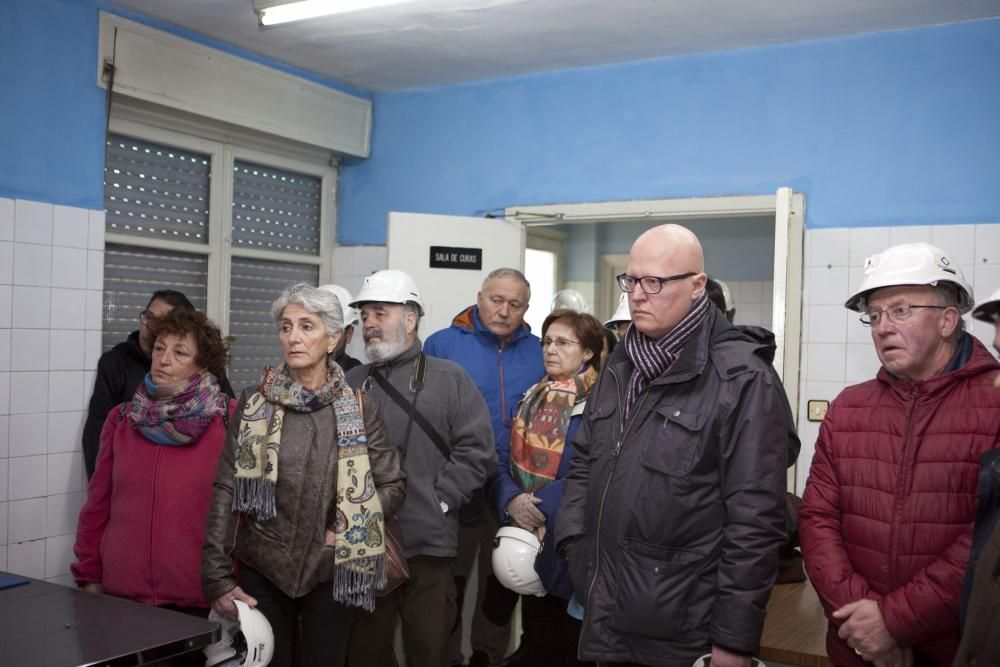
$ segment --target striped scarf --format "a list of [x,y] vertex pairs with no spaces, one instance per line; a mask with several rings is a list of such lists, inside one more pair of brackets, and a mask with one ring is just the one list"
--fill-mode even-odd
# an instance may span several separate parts
[[221,394],[217,378],[209,371],[201,371],[176,384],[161,387],[157,387],[152,380],[151,372],[146,375],[133,397],[128,416],[134,427],[145,439],[160,445],[181,446],[196,442],[211,423],[215,416],[225,411],[229,400]]
[[624,409],[624,419],[628,420],[632,408],[641,392],[655,379],[668,370],[675,362],[684,346],[703,323],[710,312],[711,303],[704,293],[695,303],[686,316],[670,331],[655,341],[636,330],[635,326],[629,326],[624,341],[626,353],[635,368],[628,385]]
[[369,459],[364,421],[357,394],[350,389],[342,370],[336,363],[328,367],[326,383],[313,392],[291,379],[286,365],[279,369],[265,367],[257,392],[248,397],[241,415],[235,453],[236,464],[233,511],[253,513],[258,520],[274,519],[276,512],[275,494],[284,413],[286,408],[298,412],[311,412],[332,405],[336,419],[335,443],[337,447],[336,514],[333,529],[335,533],[333,597],[339,602],[373,611],[376,592],[384,587],[387,577],[384,540],[385,530],[384,518]]

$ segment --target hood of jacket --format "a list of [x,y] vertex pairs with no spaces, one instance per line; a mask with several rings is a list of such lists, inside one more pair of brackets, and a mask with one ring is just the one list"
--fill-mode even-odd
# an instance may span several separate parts
[[137,330],[130,333],[127,339],[115,345],[113,349],[121,354],[126,356],[145,366],[148,370],[152,360],[142,350],[139,344],[139,331]]

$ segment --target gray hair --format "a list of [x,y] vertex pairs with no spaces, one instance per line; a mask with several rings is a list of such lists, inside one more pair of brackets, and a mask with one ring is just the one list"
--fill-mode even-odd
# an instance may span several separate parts
[[290,304],[300,305],[310,312],[318,316],[324,324],[327,335],[331,336],[342,331],[344,321],[342,308],[338,298],[334,294],[314,287],[305,283],[299,283],[285,288],[277,299],[273,302],[271,312],[276,322],[280,322],[284,309]]
[[481,289],[485,289],[487,285],[491,280],[501,278],[512,278],[522,283],[527,289],[529,303],[530,299],[531,288],[530,283],[521,271],[513,268],[502,267],[494,270],[489,273],[483,281]]
[[404,316],[408,312],[414,313],[416,320],[415,329],[415,333],[419,333],[419,326],[422,318],[421,309],[415,302],[408,301],[403,304],[401,304]]

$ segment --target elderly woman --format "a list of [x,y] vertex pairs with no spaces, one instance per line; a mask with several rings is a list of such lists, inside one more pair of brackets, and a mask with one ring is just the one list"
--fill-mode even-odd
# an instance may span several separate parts
[[583,408],[598,375],[604,343],[603,326],[594,316],[567,309],[556,309],[543,321],[542,332],[543,359],[546,376],[527,391],[516,411],[509,443],[497,443],[498,465],[494,495],[501,518],[536,534],[542,542],[542,550],[536,560],[535,568],[548,594],[543,597],[522,597],[524,660],[529,665],[577,665],[576,652],[580,623],[567,614],[567,605],[573,593],[564,561],[556,554],[553,541],[544,539],[545,533],[554,531],[556,514],[562,495],[562,479],[567,474],[572,456],[571,440],[582,418]]
[[209,604],[198,585],[205,520],[211,499],[214,475],[226,435],[226,425],[233,401],[220,392],[218,378],[223,376],[228,355],[217,328],[201,312],[177,307],[162,317],[148,321],[153,344],[151,369],[131,399],[109,411],[101,431],[99,452],[86,503],[80,512],[74,552],[78,560],[70,567],[77,582],[84,590],[106,593],[149,604],[207,616]]
[[276,640],[272,666],[343,665],[355,607],[373,609],[375,592],[385,583],[385,519],[399,508],[406,492],[398,451],[389,445],[384,424],[375,404],[351,390],[339,365],[327,358],[342,336],[343,314],[335,295],[300,283],[285,290],[272,306],[285,362],[277,367],[265,367],[257,386],[242,392],[215,478],[215,492],[207,523],[201,583],[217,614],[236,619],[235,599],[257,607],[269,620]]

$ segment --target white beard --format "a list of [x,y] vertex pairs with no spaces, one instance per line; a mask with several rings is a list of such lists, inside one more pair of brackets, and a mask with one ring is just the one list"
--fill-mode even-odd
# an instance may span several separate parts
[[409,347],[406,340],[406,335],[405,324],[401,321],[400,326],[393,339],[389,340],[371,341],[365,335],[365,352],[367,357],[373,362],[382,362],[390,360],[396,357],[403,352]]

